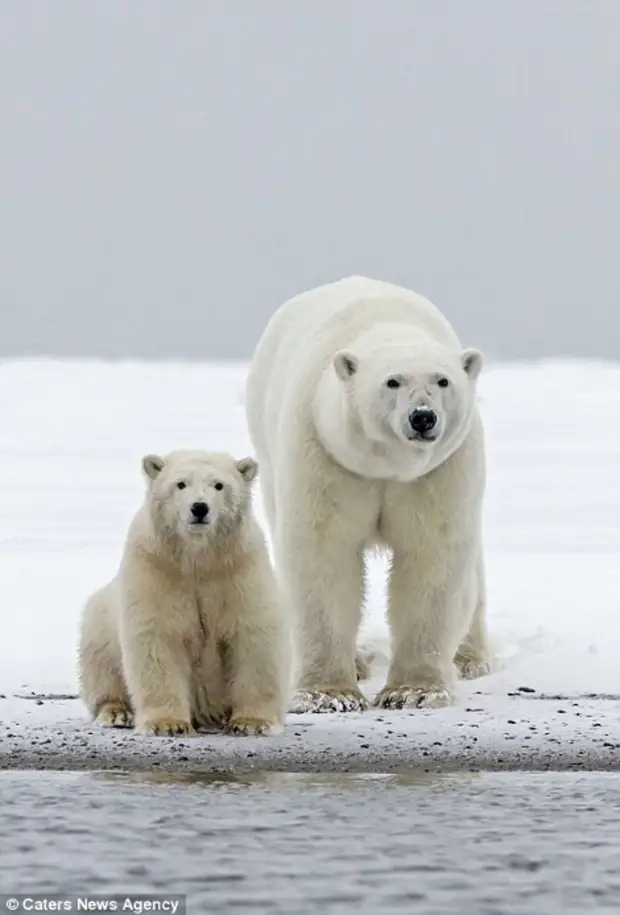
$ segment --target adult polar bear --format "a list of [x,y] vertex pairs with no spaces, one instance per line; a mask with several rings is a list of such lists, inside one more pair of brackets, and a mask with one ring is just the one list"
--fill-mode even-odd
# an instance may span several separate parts
[[393,652],[387,682],[375,701],[380,708],[439,707],[452,703],[456,662],[463,676],[474,677],[489,672],[485,617],[485,589],[481,534],[481,512],[485,480],[483,432],[474,394],[483,359],[476,349],[463,349],[453,329],[434,305],[416,293],[388,283],[355,276],[305,292],[284,304],[272,317],[257,348],[247,381],[246,406],[250,433],[261,468],[262,489],[279,574],[298,629],[298,690],[291,711],[355,711],[368,706],[357,684],[355,651],[364,595],[364,551],[377,545],[393,552],[387,600]]

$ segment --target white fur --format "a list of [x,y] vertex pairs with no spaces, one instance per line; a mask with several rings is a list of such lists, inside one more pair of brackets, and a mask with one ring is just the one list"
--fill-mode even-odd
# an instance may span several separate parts
[[[251,510],[251,486],[259,468],[250,457],[237,462],[227,454],[179,451],[162,458],[151,454],[142,460],[148,488],[145,503],[132,521],[118,575],[88,600],[82,619],[79,660],[82,696],[92,715],[103,725],[134,724],[142,734],[192,733],[195,725],[225,725],[230,732],[243,734],[274,733],[281,729],[289,699],[290,648],[287,622],[282,610],[264,536]],[[190,506],[198,501],[208,504],[207,523],[196,524]]]
[[[476,382],[483,360],[477,350],[464,350],[451,326],[434,305],[417,293],[386,283],[354,276],[304,293],[284,304],[273,316],[257,348],[247,381],[246,410],[252,439],[261,465],[262,490],[276,553],[276,564],[297,626],[298,692],[293,709],[322,711],[359,709],[367,705],[356,683],[361,665],[354,652],[364,595],[364,552],[378,545],[392,551],[388,616],[392,637],[392,657],[387,683],[376,702],[383,707],[446,705],[453,699],[455,657],[463,675],[475,676],[489,671],[480,516],[485,482],[483,433],[476,405]],[[408,418],[414,409],[433,409],[437,420],[434,442],[417,439]],[[398,387],[388,387],[387,379],[397,379]]]

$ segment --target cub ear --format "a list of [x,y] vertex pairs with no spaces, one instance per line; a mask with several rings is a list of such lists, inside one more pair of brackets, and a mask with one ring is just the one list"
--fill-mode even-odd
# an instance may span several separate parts
[[142,458],[142,467],[143,471],[147,477],[153,480],[159,475],[163,468],[165,463],[164,459],[158,455],[150,454]]
[[483,364],[483,357],[481,352],[474,348],[464,349],[461,355],[461,359],[464,370],[471,380],[476,380],[480,374]]
[[238,471],[244,479],[245,481],[249,483],[256,479],[259,469],[258,464],[252,457],[247,457],[237,461],[236,467]]
[[334,368],[338,377],[343,381],[348,379],[356,373],[359,365],[359,359],[353,354],[346,351],[340,351],[335,354],[333,361]]

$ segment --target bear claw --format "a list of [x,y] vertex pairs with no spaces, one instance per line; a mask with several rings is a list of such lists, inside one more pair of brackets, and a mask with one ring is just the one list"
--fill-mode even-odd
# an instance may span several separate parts
[[299,690],[295,695],[290,711],[293,714],[313,713],[360,712],[368,708],[368,702],[360,692],[355,690],[346,690],[342,691],[336,690]]
[[445,686],[415,686],[385,687],[377,696],[374,703],[376,707],[387,709],[401,709],[442,708],[451,705],[453,700],[451,692]]

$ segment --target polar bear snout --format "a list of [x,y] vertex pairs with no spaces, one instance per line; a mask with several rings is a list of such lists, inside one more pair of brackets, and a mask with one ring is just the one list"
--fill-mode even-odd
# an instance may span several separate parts
[[203,524],[208,522],[209,508],[207,503],[203,501],[195,501],[190,505],[191,523],[196,524]]
[[438,421],[437,413],[431,407],[418,407],[409,414],[409,423],[412,429],[420,438],[428,440],[434,440],[435,436],[431,437],[431,434],[437,425]]

